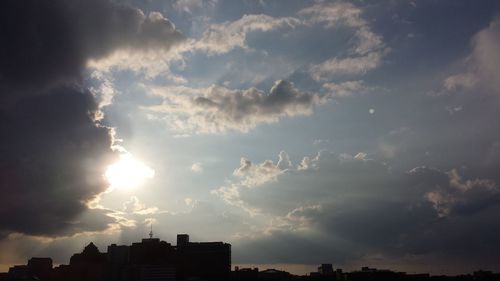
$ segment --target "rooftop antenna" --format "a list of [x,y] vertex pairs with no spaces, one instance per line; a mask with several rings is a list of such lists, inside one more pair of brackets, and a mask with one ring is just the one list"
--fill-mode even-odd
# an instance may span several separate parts
[[150,226],[151,228],[149,235],[150,239],[152,239],[153,235],[152,221]]

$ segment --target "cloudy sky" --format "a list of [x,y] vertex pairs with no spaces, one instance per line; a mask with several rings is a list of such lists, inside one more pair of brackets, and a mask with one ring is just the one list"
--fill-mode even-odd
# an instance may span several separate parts
[[233,264],[273,267],[303,274],[323,262],[349,270],[365,265],[412,272],[453,273],[469,272],[480,268],[500,271],[500,116],[500,5],[499,1],[433,0],[418,1],[194,0],[38,0],[9,0],[0,2],[0,121],[2,133],[0,140],[0,272],[33,256],[52,256],[56,264],[69,262],[69,257],[93,240],[104,252],[109,243],[130,244],[146,236],[152,222],[155,236],[174,244],[176,233],[189,233],[193,241],[224,241],[232,244]]

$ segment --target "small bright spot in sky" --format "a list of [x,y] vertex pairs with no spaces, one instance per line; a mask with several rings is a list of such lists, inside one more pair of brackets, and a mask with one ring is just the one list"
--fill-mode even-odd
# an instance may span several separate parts
[[121,154],[119,161],[109,166],[106,171],[105,176],[109,183],[111,188],[126,190],[130,189],[135,188],[143,184],[146,180],[154,177],[155,171],[140,161],[136,159],[130,154]]
[[369,108],[369,113],[372,114],[376,113],[375,112],[375,111],[372,107],[370,110]]

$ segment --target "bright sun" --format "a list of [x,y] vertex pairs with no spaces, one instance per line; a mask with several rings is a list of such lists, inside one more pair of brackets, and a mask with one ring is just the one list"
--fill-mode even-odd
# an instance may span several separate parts
[[110,184],[110,188],[122,189],[122,190],[135,188],[139,186],[146,180],[154,177],[155,171],[141,162],[133,158],[131,154],[121,154],[119,161],[109,166],[108,167],[105,173],[105,177]]

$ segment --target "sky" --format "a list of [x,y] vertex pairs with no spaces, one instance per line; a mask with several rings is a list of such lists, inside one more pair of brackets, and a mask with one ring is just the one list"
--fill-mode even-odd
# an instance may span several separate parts
[[445,0],[399,1],[243,0],[38,0],[8,0],[0,2],[0,121],[2,132],[0,147],[0,272],[31,257],[51,256],[56,264],[68,263],[70,256],[92,241],[104,252],[110,243],[130,244],[146,237],[152,224],[155,236],[175,245],[176,233],[189,233],[192,241],[224,241],[232,244],[232,264],[284,269],[299,274],[314,271],[318,264],[329,263],[348,271],[364,266],[437,274],[458,274],[480,269],[500,271],[500,125],[500,1]]

